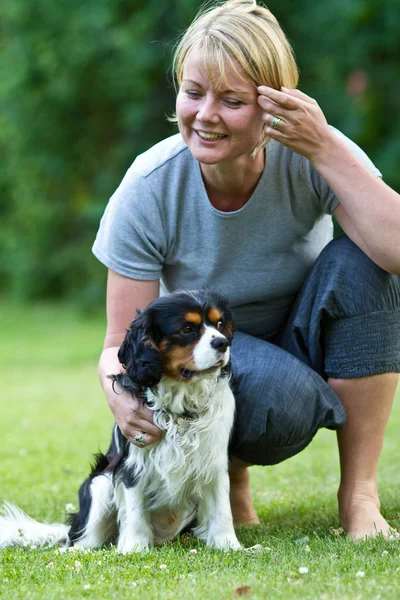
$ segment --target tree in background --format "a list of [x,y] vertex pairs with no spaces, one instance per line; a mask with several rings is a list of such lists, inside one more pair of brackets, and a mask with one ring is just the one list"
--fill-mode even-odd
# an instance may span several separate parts
[[[92,257],[90,249],[106,202],[136,155],[177,130],[166,119],[174,110],[174,93],[170,65],[173,45],[179,33],[189,24],[201,4],[195,0],[170,0],[167,4],[156,0],[63,0],[53,3],[48,0],[4,0],[0,9],[2,64],[0,87],[0,191],[0,270],[1,292],[15,299],[75,298],[85,305],[104,301],[105,269]],[[275,13],[292,42],[301,71],[300,89],[318,100],[329,121],[358,143],[370,155],[390,185],[400,188],[400,127],[399,100],[400,12],[394,0],[338,0],[334,3],[305,0],[271,0],[267,6]]]

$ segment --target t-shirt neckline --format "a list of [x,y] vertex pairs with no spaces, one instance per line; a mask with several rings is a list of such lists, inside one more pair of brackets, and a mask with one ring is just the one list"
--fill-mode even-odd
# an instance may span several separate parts
[[255,188],[249,200],[239,209],[234,211],[223,211],[218,209],[213,206],[208,196],[203,179],[199,162],[193,157],[196,167],[197,176],[200,184],[200,188],[202,191],[202,200],[210,211],[216,215],[228,218],[236,216],[250,209],[257,202],[257,198],[260,196],[259,191],[261,189],[265,189],[265,185],[269,177],[268,173],[270,166],[270,157],[271,153],[267,150],[270,143],[264,148],[265,156],[265,162],[263,171]]

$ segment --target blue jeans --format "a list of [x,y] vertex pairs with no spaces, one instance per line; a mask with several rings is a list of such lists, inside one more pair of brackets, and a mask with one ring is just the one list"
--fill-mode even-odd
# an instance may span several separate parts
[[400,371],[400,277],[387,273],[374,264],[355,244],[344,235],[334,238],[322,252],[306,278],[284,328],[269,342],[241,332],[236,332],[232,347],[232,385],[236,400],[236,419],[230,447],[230,454],[252,464],[269,465],[278,463],[298,453],[310,443],[319,428],[339,429],[345,425],[346,415],[340,400],[327,383],[329,377],[338,379],[353,378]]

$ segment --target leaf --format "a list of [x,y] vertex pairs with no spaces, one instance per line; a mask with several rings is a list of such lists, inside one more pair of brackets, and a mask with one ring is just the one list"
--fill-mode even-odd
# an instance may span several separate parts
[[234,596],[246,596],[250,594],[252,590],[252,587],[250,586],[239,586],[234,592]]

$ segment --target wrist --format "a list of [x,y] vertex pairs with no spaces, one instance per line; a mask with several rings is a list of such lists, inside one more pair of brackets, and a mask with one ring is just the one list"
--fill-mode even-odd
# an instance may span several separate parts
[[109,376],[119,374],[122,370],[122,366],[118,359],[118,355],[119,347],[111,347],[103,350],[99,360],[98,367],[98,374],[102,388],[107,384],[107,388],[110,381]]
[[343,144],[336,134],[329,128],[316,149],[311,153],[307,157],[309,161],[314,167],[318,171],[326,165],[332,164],[333,158],[339,154],[343,148]]

